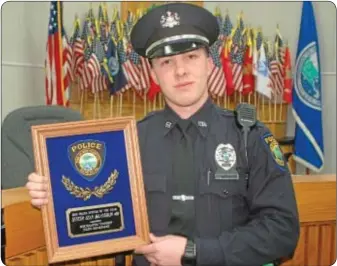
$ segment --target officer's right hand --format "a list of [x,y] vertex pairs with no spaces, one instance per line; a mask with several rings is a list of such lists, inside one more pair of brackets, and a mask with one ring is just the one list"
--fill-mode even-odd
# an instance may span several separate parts
[[28,181],[26,185],[27,188],[31,197],[31,201],[32,205],[36,207],[40,207],[48,203],[47,196],[47,178],[43,176],[41,176],[35,173],[31,173],[28,177]]

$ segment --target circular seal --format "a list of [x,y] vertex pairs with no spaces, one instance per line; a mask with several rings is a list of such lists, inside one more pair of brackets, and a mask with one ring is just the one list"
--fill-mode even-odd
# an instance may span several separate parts
[[118,60],[114,57],[113,56],[109,58],[108,63],[109,70],[112,76],[118,75],[117,74],[119,71],[119,64]]
[[295,77],[294,86],[297,93],[302,102],[311,108],[317,110],[321,110],[321,102],[320,83],[319,68],[317,50],[315,42],[312,42],[306,46],[299,55],[296,63],[295,72]]
[[91,149],[84,149],[77,154],[75,158],[75,164],[78,171],[85,176],[90,177],[96,174],[100,169],[101,161],[101,157],[99,153],[95,150]]
[[235,165],[236,161],[236,153],[234,147],[230,144],[219,144],[216,149],[215,154],[215,159],[218,165],[226,171],[227,171],[233,167]]

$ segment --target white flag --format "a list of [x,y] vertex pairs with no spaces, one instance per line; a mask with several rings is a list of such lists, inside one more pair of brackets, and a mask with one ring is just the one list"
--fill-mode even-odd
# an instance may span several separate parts
[[270,78],[270,72],[267,63],[264,46],[262,43],[260,50],[260,54],[257,65],[256,89],[256,91],[257,91],[262,94],[269,98],[271,98],[272,88]]

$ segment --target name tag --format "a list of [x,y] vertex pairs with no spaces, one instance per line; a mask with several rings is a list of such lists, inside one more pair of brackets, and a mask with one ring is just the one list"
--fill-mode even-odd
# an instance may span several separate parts
[[217,180],[239,180],[239,177],[238,173],[215,173],[215,175],[214,179]]

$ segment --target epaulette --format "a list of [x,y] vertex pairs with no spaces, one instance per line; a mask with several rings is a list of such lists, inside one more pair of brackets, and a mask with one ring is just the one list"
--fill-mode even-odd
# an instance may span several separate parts
[[142,123],[149,120],[150,119],[155,117],[155,114],[157,114],[161,112],[161,110],[156,110],[158,111],[152,111],[150,112],[144,117],[140,120],[139,119],[138,124]]
[[233,117],[235,116],[234,111],[226,109],[220,108],[219,106],[215,106],[216,109],[219,114],[226,117]]
[[263,128],[267,127],[266,126],[264,123],[259,120],[257,120],[256,123],[256,127]]

